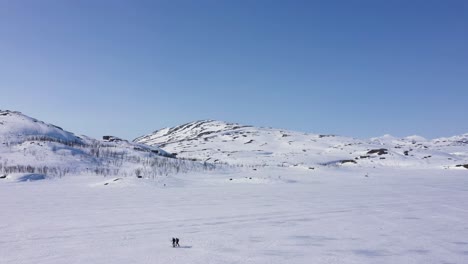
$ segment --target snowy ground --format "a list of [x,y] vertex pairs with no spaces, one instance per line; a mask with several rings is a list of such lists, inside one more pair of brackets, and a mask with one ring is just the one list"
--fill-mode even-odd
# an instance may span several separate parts
[[[69,263],[117,264],[122,263],[198,263],[202,264],[243,263],[456,263],[468,263],[468,170],[398,170],[382,172],[368,172],[368,177],[359,171],[329,169],[311,171],[296,169],[264,169],[236,174],[180,175],[156,182],[151,180],[105,178],[94,176],[65,177],[60,179],[19,182],[8,179],[0,179],[0,263]],[[181,239],[181,248],[172,249],[170,240],[174,235]]]

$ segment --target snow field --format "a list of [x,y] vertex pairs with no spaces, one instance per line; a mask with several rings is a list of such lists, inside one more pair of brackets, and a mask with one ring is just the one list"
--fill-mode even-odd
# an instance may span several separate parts
[[[368,178],[360,170],[324,169],[312,172],[298,169],[263,169],[233,173],[189,174],[166,177],[158,181],[145,179],[108,177],[84,176],[25,182],[18,182],[0,179],[0,263],[118,263],[321,263],[453,263],[462,264],[468,262],[468,230],[465,223],[468,217],[468,178],[465,170],[377,170],[368,172]],[[181,248],[172,249],[170,239],[175,236],[180,238]]]

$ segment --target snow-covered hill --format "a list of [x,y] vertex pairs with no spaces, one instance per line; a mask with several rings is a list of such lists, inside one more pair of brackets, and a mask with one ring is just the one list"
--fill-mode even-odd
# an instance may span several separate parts
[[54,125],[45,123],[36,119],[26,116],[19,112],[6,110],[4,111],[0,110],[0,137],[2,144],[6,145],[9,144],[13,144],[35,139],[39,137],[44,140],[46,139],[59,142],[74,144],[85,144],[82,138],[75,136],[73,133],[66,131],[59,127]]
[[[367,140],[273,129],[249,127],[215,121],[201,121],[159,131],[138,139],[136,144],[109,135],[100,140],[76,135],[16,112],[0,111],[0,210],[3,217],[0,223],[0,263],[71,263],[156,263],[273,263],[334,263],[406,263],[410,264],[429,263],[466,263],[467,230],[465,223],[468,216],[468,171],[459,165],[467,164],[467,135],[430,140],[416,136],[397,138],[388,135]],[[219,164],[211,172],[209,163],[163,157],[164,150],[141,143],[164,147],[182,157],[254,166],[229,167]],[[180,248],[171,248],[171,236],[180,238]],[[45,178],[75,173],[80,177]]]
[[130,175],[147,177],[200,168],[203,164],[182,160],[171,159],[171,155],[160,148],[131,142],[110,136],[105,136],[103,141],[84,136],[78,136],[59,127],[27,116],[19,112],[0,110],[0,176],[15,173],[37,173],[52,176],[62,176],[68,174],[90,173],[104,175]]
[[451,168],[468,163],[468,134],[447,138],[427,140],[419,136],[413,136],[402,138],[396,138],[389,135],[365,140],[340,136],[323,134],[313,134],[270,128],[261,128],[210,120],[194,122],[171,128],[165,128],[133,140],[137,142],[152,146],[158,146],[181,157],[213,162],[222,162],[241,165],[300,167],[311,169],[321,166],[388,167],[402,167]]
[[[397,138],[387,135],[366,140],[325,134],[313,134],[270,128],[261,128],[210,120],[198,121],[171,128],[161,129],[149,135],[138,138],[131,142],[111,136],[104,136],[102,141],[85,136],[78,136],[57,126],[43,122],[14,111],[0,111],[0,175],[15,173],[35,173],[59,176],[67,174],[95,173],[106,175],[133,175],[145,177],[152,177],[175,172],[205,169],[213,163],[226,163],[239,166],[272,166],[301,168],[307,170],[314,170],[321,167],[376,168],[384,167],[393,168],[410,168],[463,169],[468,167],[468,134],[431,140],[416,136]],[[184,159],[170,159],[176,156]]]

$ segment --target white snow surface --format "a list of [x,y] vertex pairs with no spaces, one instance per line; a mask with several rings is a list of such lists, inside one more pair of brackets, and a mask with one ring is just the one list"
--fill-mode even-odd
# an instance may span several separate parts
[[[52,174],[56,176],[63,176],[67,174],[73,174],[88,173],[92,171],[102,174],[109,174],[124,175],[133,174],[136,169],[145,170],[148,174],[162,174],[181,169],[181,167],[193,167],[195,170],[198,165],[164,158],[170,154],[159,148],[132,142],[113,137],[108,140],[98,140],[85,136],[77,136],[57,126],[40,121],[15,111],[0,111],[0,173],[35,173]],[[161,163],[165,163],[163,170],[151,165],[156,163],[162,167]]]
[[39,136],[50,138],[66,142],[71,142],[84,143],[81,139],[70,132],[66,131],[59,127],[54,125],[45,123],[16,111],[4,111],[0,110],[0,139],[2,143],[10,143],[17,142]]
[[[277,166],[312,168],[323,165],[333,165],[339,166],[346,160],[345,166],[352,166],[364,168],[385,167],[404,168],[402,167],[440,169],[468,163],[468,134],[445,138],[430,140],[415,135],[403,138],[397,138],[390,135],[365,140],[333,135],[304,133],[300,132],[269,128],[261,128],[210,120],[202,120],[175,127],[162,129],[133,140],[137,142],[153,146],[160,146],[169,152],[176,153],[178,157],[191,158],[211,162],[225,162],[238,165]],[[386,149],[385,153],[369,153],[371,150]]]
[[[311,134],[270,128],[259,128],[216,121],[199,121],[172,128],[167,128],[131,142],[113,137],[103,140],[80,136],[26,116],[18,112],[0,111],[0,264],[61,263],[125,264],[132,263],[211,264],[236,263],[240,264],[287,263],[310,264],[438,263],[468,264],[468,169],[468,134],[431,140],[416,136],[398,138],[388,135],[366,140],[330,135]],[[177,156],[206,162],[167,158],[168,152],[177,152]],[[180,237],[181,248],[171,248],[171,237]]]
[[[465,223],[468,217],[468,174],[463,170],[447,170],[373,169],[365,174],[355,168],[325,168],[308,172],[297,168],[267,168],[247,169],[234,173],[196,173],[162,177],[158,181],[131,177],[72,176],[38,181],[19,182],[0,179],[0,264],[32,263],[69,264],[90,263],[96,264],[161,263],[183,264],[238,263],[289,263],[308,264],[312,263],[369,264],[379,263],[434,264],[446,263],[463,264],[468,262],[468,230]],[[171,248],[171,237],[180,237],[180,248]]]

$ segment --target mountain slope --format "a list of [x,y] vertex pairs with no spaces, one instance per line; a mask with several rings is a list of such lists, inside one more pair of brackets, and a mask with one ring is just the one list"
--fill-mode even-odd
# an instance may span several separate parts
[[378,166],[443,168],[454,167],[455,165],[468,163],[468,134],[448,138],[436,139],[430,141],[418,136],[412,136],[404,138],[396,138],[389,135],[367,140],[331,135],[312,134],[271,128],[260,128],[210,120],[202,120],[171,128],[165,128],[135,139],[134,142],[142,143],[146,145],[164,147],[167,151],[175,153],[179,157],[215,162],[226,162],[230,164],[263,166],[285,166],[302,167],[311,169],[320,166],[341,166],[374,167]]
[[107,135],[103,141],[84,136],[80,137],[57,126],[40,121],[15,111],[0,111],[0,174],[23,173],[38,173],[53,176],[62,176],[66,174],[73,174],[90,173],[104,175],[120,175],[125,176],[129,175],[144,176],[148,177],[199,168],[204,166],[193,162],[170,159],[171,155],[160,148],[131,142]]
[[19,142],[38,137],[42,137],[43,139],[47,139],[69,143],[84,144],[84,142],[81,138],[74,135],[73,133],[66,131],[59,127],[54,125],[45,123],[36,119],[29,117],[17,111],[4,111],[0,110],[0,138],[2,142],[6,144],[11,143]]

